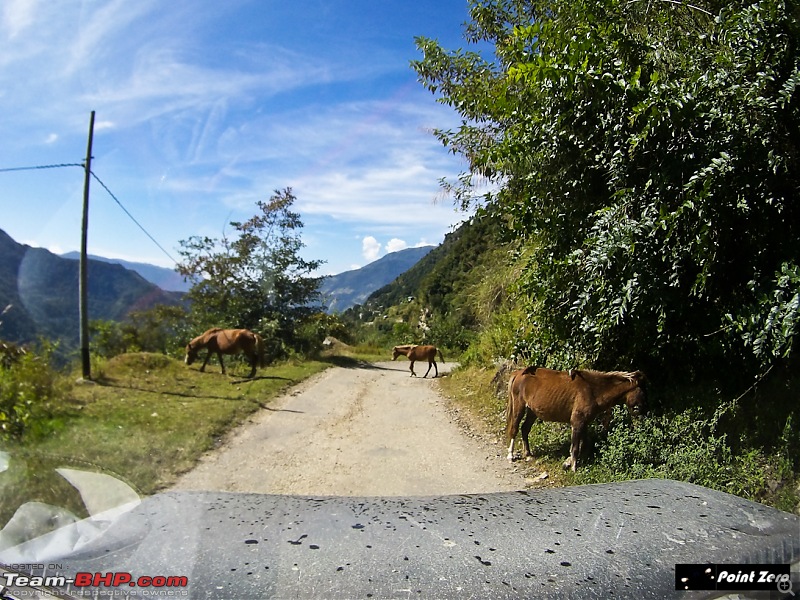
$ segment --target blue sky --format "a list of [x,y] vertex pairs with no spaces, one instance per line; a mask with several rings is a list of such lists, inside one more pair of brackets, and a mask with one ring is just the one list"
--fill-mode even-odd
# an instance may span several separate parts
[[[175,0],[3,0],[0,10],[0,168],[83,162],[91,110],[96,111],[92,170],[165,250],[177,260],[179,241],[198,235],[220,238],[231,220],[245,220],[256,213],[255,201],[267,199],[275,189],[292,187],[303,222],[304,258],[327,260],[321,274],[335,273],[362,266],[391,251],[422,244],[437,244],[463,217],[439,188],[440,178],[454,178],[465,165],[437,142],[430,129],[456,126],[459,118],[419,84],[408,62],[420,58],[413,37],[420,35],[437,39],[448,49],[463,47],[462,24],[468,20],[468,0],[395,1]],[[62,252],[79,249],[83,169],[69,168],[0,173],[0,227],[19,242]],[[174,267],[174,263],[139,229],[96,181],[92,181],[89,226],[90,253]]]

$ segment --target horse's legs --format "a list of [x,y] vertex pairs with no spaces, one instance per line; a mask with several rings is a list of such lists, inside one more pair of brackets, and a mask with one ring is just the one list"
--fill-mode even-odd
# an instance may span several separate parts
[[583,439],[585,435],[586,427],[585,423],[572,424],[572,435],[570,451],[570,457],[564,462],[563,466],[565,469],[570,468],[574,472],[576,471],[577,463],[579,457],[583,446]]
[[523,448],[523,457],[529,460],[532,456],[529,444],[529,434],[536,417],[533,412],[527,406],[523,408],[524,420],[521,427],[521,433]]
[[433,366],[435,370],[435,377],[438,377],[438,367],[436,362],[434,359],[433,364]]
[[411,376],[415,378],[416,374],[413,369],[414,361],[412,361],[414,360],[410,361],[410,366]]
[[514,457],[513,452],[516,436],[519,430],[519,426],[524,413],[524,406],[521,411],[513,397],[509,400],[511,404],[508,416],[507,425],[507,438],[509,441],[509,445],[507,459],[512,463]]
[[218,351],[217,353],[219,361],[221,366],[221,370],[222,374],[226,374],[225,366],[224,365],[222,353]]
[[[434,363],[429,362],[429,365],[427,370],[424,376],[422,377],[426,378],[430,370],[432,365],[435,365],[435,361]],[[437,368],[436,374],[438,375],[438,370]]]
[[206,355],[205,359],[200,369],[199,368],[200,372],[204,372],[204,370],[209,360],[212,353],[210,349]]
[[251,371],[248,377],[252,378],[255,376],[257,364],[257,354],[253,353],[255,354],[248,356],[249,359],[251,363]]

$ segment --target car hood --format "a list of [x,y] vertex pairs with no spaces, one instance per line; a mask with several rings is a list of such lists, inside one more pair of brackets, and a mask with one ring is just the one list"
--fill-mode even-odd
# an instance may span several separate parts
[[[608,596],[646,598],[686,598],[686,592],[675,590],[675,563],[797,563],[800,558],[800,518],[782,511],[688,483],[654,479],[617,483],[497,493],[431,497],[311,497],[210,492],[170,492],[148,497],[119,514],[99,534],[82,543],[61,545],[34,539],[0,552],[0,562],[63,574],[123,572],[138,576],[185,576],[187,587],[171,591],[191,598],[346,597],[533,597],[596,598]],[[155,591],[126,585],[114,590],[115,595],[148,596]]]

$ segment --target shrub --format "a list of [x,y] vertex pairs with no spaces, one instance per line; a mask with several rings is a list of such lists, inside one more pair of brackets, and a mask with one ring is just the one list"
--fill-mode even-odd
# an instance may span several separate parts
[[728,402],[712,413],[697,407],[656,415],[631,423],[623,408],[616,406],[611,429],[603,443],[598,445],[595,456],[576,477],[575,483],[586,483],[655,477],[689,482],[754,500],[776,505],[790,511],[798,500],[790,493],[793,479],[791,458],[786,453],[787,445],[780,442],[772,449],[761,447],[738,448],[729,431],[730,423],[725,423],[735,406],[735,402]]
[[30,351],[22,355],[11,365],[0,369],[0,440],[6,441],[20,438],[39,421],[47,418],[52,414],[55,403],[64,397],[66,390],[66,382],[53,367],[51,362],[56,346],[44,343],[38,352]]

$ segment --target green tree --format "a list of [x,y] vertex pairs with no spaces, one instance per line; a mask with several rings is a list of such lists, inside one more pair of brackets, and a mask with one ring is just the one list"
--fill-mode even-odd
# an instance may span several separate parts
[[186,343],[194,336],[188,326],[188,316],[187,309],[183,306],[158,305],[150,309],[142,311],[134,311],[129,316],[130,323],[136,342],[136,347],[141,351],[175,355],[182,355]]
[[182,261],[177,271],[195,283],[187,294],[191,309],[191,319],[198,328],[215,326],[248,328],[259,332],[269,338],[268,343],[273,348],[275,339],[289,346],[293,345],[295,325],[317,311],[313,304],[318,301],[321,278],[311,275],[324,261],[307,261],[299,255],[303,245],[300,234],[303,224],[299,215],[291,210],[296,199],[291,189],[277,190],[267,202],[257,201],[258,213],[245,222],[231,222],[235,236],[218,239],[196,236],[181,242]]
[[89,324],[90,337],[91,341],[91,348],[93,352],[102,357],[109,358],[130,351],[135,351],[139,349],[135,341],[135,333],[129,323],[125,324],[110,320],[92,320]]
[[[518,289],[529,323],[516,345],[537,362],[564,366],[578,363],[684,369],[738,366],[743,374],[761,371],[792,353],[800,308],[800,104],[800,10],[794,1],[766,0],[757,3],[675,2],[630,2],[626,0],[489,0],[473,2],[466,37],[477,50],[448,52],[429,39],[417,40],[424,57],[413,64],[423,84],[462,115],[460,128],[436,133],[446,146],[469,159],[470,171],[449,187],[460,205],[503,214],[513,235],[523,242],[527,268]],[[494,183],[500,192],[482,197],[471,184],[475,175]]]

